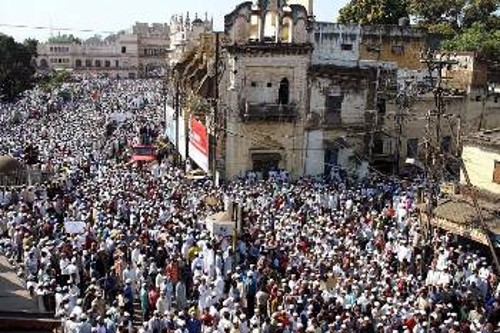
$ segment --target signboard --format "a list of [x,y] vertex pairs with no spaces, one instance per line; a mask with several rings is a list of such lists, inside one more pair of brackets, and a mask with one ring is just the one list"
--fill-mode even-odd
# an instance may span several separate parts
[[85,232],[86,224],[85,222],[69,221],[68,222],[64,222],[64,224],[65,232],[69,234],[82,234]]
[[231,221],[229,213],[225,212],[217,213],[206,218],[206,225],[207,229],[213,236],[228,237],[232,237],[235,227],[235,223]]
[[208,147],[209,149],[207,130],[205,126],[199,121],[193,117],[191,120],[191,125],[189,141],[189,155],[193,160],[200,168],[206,172],[209,172],[209,158]]
[[132,114],[129,112],[124,113],[122,112],[116,112],[110,115],[110,120],[113,121],[120,122],[120,123],[125,121],[128,119],[132,118]]
[[187,145],[186,138],[186,124],[184,119],[185,118],[180,115],[179,116],[179,125],[178,130],[179,128],[178,137],[179,146],[178,149],[177,149],[183,159],[186,159],[186,143]]

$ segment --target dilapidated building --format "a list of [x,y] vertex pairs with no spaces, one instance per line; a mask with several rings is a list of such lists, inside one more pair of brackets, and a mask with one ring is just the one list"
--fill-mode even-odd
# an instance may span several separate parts
[[407,25],[375,26],[347,25],[314,21],[312,1],[257,0],[242,3],[225,17],[225,32],[208,34],[212,39],[187,53],[179,64],[181,85],[190,104],[181,107],[191,110],[195,106],[205,110],[201,116],[211,136],[210,171],[224,178],[233,178],[251,170],[263,177],[271,170],[286,169],[296,178],[303,175],[322,176],[339,167],[363,178],[371,168],[388,173],[398,172],[408,159],[419,160],[425,156],[424,141],[451,153],[457,153],[461,147],[456,137],[463,131],[497,124],[496,97],[485,98],[482,92],[487,84],[484,70],[473,54],[456,54],[459,63],[441,72],[446,85],[445,108],[446,113],[440,131],[440,142],[431,141],[437,126],[430,124],[428,115],[435,116],[435,101],[432,88],[436,81],[436,73],[429,70],[422,60],[422,51],[436,46],[436,39],[422,30]]
[[224,75],[220,98],[226,110],[226,137],[224,147],[224,176],[231,178],[251,169],[265,176],[268,171],[275,169],[286,169],[294,175],[303,175],[306,155],[304,144],[304,126],[309,107],[308,84],[308,73],[312,51],[312,47],[309,41],[310,22],[307,9],[301,5],[289,5],[281,0],[245,2],[225,17],[225,32],[229,39],[225,49],[225,58],[227,69]]

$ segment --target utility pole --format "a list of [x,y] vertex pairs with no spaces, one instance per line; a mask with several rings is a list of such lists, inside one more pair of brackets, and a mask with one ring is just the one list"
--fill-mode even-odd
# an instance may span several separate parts
[[179,117],[180,113],[179,94],[180,96],[179,89],[179,78],[177,74],[175,77],[176,90],[175,97],[175,123],[176,121],[175,128],[175,146],[176,151],[175,160],[175,165],[178,166],[180,165],[180,159],[179,154],[180,156],[179,135]]
[[[451,53],[443,53],[436,59],[434,52],[427,52],[421,62],[427,65],[431,78],[431,82],[433,81],[432,74],[435,70],[437,73],[437,77],[436,84],[433,91],[434,94],[436,122],[435,127],[435,140],[436,148],[432,155],[427,150],[428,157],[432,159],[431,166],[433,170],[432,175],[437,177],[434,181],[440,181],[441,179],[442,171],[445,166],[443,163],[443,154],[441,132],[441,120],[445,112],[444,97],[443,79],[442,72],[444,68],[449,68],[450,66],[458,64],[458,61],[451,59]],[[432,113],[429,117],[428,121],[429,133],[430,131],[430,124]],[[432,145],[428,145],[428,149],[430,149]]]
[[220,32],[215,32],[215,64],[214,73],[215,81],[213,87],[213,127],[211,145],[212,149],[211,150],[212,164],[211,168],[214,182],[216,181],[217,169],[217,134],[219,130],[218,104],[219,102],[219,74],[220,52]]
[[397,132],[396,149],[396,160],[394,174],[395,175],[400,172],[401,162],[400,163],[401,156],[402,142],[401,142],[403,134],[403,128],[404,112],[406,108],[410,106],[410,100],[408,90],[411,84],[411,81],[407,81],[405,80],[402,88],[398,95],[397,99],[398,107],[396,117]]

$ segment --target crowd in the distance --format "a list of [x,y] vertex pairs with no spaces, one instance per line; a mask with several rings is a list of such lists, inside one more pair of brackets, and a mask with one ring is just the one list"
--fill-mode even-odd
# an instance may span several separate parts
[[[53,180],[32,186],[0,188],[0,220],[3,252],[14,263],[43,311],[53,311],[63,322],[64,333],[164,332],[263,332],[449,333],[454,332],[496,332],[500,314],[500,301],[496,276],[486,252],[447,233],[422,228],[416,213],[416,184],[398,182],[371,176],[358,183],[343,174],[323,181],[272,176],[270,180],[236,179],[217,187],[209,180],[194,181],[185,178],[183,169],[173,166],[172,154],[161,154],[158,161],[149,165],[130,164],[131,146],[144,141],[155,142],[162,139],[163,103],[160,80],[122,80],[81,78],[78,82],[65,84],[51,95],[38,90],[29,91],[19,102],[0,105],[0,154],[23,159],[23,149],[28,142],[39,148],[38,164],[31,167],[53,172]],[[205,217],[229,208],[232,201],[242,207],[242,231],[236,239],[211,233],[205,227]],[[85,229],[69,234],[67,227],[73,222],[85,222]],[[110,120],[115,113],[128,113],[128,120],[110,125]],[[22,121],[11,123],[13,113],[18,113]]]

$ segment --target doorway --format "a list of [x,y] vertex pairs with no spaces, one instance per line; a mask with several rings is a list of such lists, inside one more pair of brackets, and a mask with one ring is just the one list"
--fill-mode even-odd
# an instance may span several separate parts
[[281,158],[281,156],[279,153],[257,153],[252,155],[253,171],[258,172],[256,173],[261,173],[263,178],[267,179],[270,171],[278,171]]
[[280,81],[279,92],[278,100],[280,105],[285,105],[289,104],[289,80],[285,77]]

